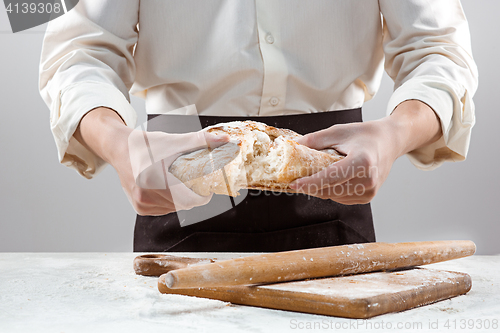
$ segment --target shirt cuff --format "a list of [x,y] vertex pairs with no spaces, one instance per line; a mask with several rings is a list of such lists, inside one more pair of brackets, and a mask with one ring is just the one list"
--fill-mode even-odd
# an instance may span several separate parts
[[446,161],[462,161],[466,158],[470,142],[471,130],[475,123],[474,106],[472,99],[465,88],[459,84],[448,81],[440,77],[428,76],[423,76],[407,81],[394,92],[389,101],[386,114],[390,115],[399,104],[407,100],[419,100],[430,106],[435,112],[440,120],[443,135],[438,141],[410,152],[407,155],[410,161],[418,168],[424,170],[433,170]]
[[113,86],[105,83],[90,81],[85,81],[72,84],[61,90],[51,106],[50,118],[51,128],[56,144],[60,163],[74,169],[85,178],[91,179],[105,168],[106,162],[79,143],[73,136],[83,116],[90,111],[98,107],[106,107],[112,109],[118,113],[124,121],[127,126],[134,128],[137,120],[137,114],[130,104],[127,98],[120,90]]

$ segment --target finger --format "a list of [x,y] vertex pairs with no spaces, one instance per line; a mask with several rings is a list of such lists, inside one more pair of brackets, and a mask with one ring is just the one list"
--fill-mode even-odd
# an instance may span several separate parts
[[[228,142],[230,138],[227,134],[221,133],[216,134],[203,131],[194,132],[182,134],[168,134],[160,132],[148,132],[137,130],[133,130],[129,136],[128,141],[130,160],[134,177],[137,180],[140,174],[153,165],[162,161],[168,167],[181,154],[205,148],[215,148]],[[161,167],[156,165],[153,169]],[[145,188],[158,188],[149,186]]]
[[370,198],[360,197],[351,196],[339,198],[331,198],[327,196],[325,196],[321,198],[324,199],[329,199],[344,205],[355,205],[366,204],[370,202],[371,200]]
[[224,133],[219,132],[215,132],[211,133],[209,132],[204,132],[206,142],[209,149],[214,149],[225,144],[229,142],[230,138],[230,136]]
[[322,188],[314,184],[307,184],[300,188],[300,192],[303,193],[314,196],[321,197],[327,196],[333,198],[340,198],[357,194],[365,193],[363,189],[358,189],[359,186],[364,186],[361,184],[357,184],[355,185],[348,181],[347,182],[339,185],[323,187]]
[[299,189],[304,186],[315,187],[319,189],[332,186],[339,185],[355,177],[356,158],[348,155],[345,158],[337,162],[310,176],[297,179],[290,184],[291,189]]
[[211,200],[212,194],[209,196],[201,196],[197,194],[187,187],[178,179],[170,173],[167,173],[167,180],[169,188],[173,203],[177,211],[180,210],[188,210],[195,207],[205,205]]
[[145,190],[138,187],[134,187],[130,195],[126,192],[128,198],[133,207],[137,214],[142,215],[152,215],[154,212],[154,215],[163,215],[176,210],[173,204],[171,199],[168,199],[162,196],[154,190]]
[[149,143],[149,148],[154,162],[165,160],[168,165],[180,155],[185,153],[209,147],[205,138],[205,134],[201,131],[197,132],[195,132],[180,134],[167,134],[159,132],[147,132],[147,136]]
[[152,207],[138,215],[147,216],[161,216],[169,214],[175,212],[175,208],[174,206],[168,207],[159,206],[155,207]]
[[307,193],[308,195],[316,197],[323,199],[329,199],[342,204],[346,205],[365,204],[371,201],[373,197],[356,188],[353,193],[342,195],[348,191],[343,185],[339,185],[334,188],[328,188],[322,189],[316,192]]
[[318,193],[318,195],[324,198],[329,198],[336,201],[343,202],[366,202],[369,192],[365,190],[364,185],[360,183],[356,184],[349,184],[345,183],[345,184],[327,188],[321,189]]
[[365,180],[357,178],[353,181],[349,181],[340,185],[330,188],[322,189],[321,194],[323,197],[327,197],[344,204],[365,204],[370,202],[374,198],[377,191],[375,187],[374,188],[370,182],[367,183]]
[[[195,193],[184,185],[182,182],[166,170],[164,163],[156,163],[144,171],[138,179],[137,185],[141,188],[136,196],[142,196],[141,199],[150,206],[160,206],[168,204],[175,206],[175,210],[183,210],[190,209],[194,207],[204,205],[210,201],[211,196],[201,196]],[[152,196],[156,194],[156,198]],[[161,197],[161,201],[157,199]]]
[[230,137],[224,133],[209,133],[205,131],[199,131],[195,132],[180,134],[168,134],[166,137],[163,132],[161,137],[148,134],[148,138],[151,137],[150,142],[150,149],[155,162],[161,160],[162,158],[168,167],[178,156],[202,149],[214,149],[230,141]]
[[295,140],[298,143],[307,146],[307,147],[319,150],[327,148],[331,148],[333,146],[337,145],[341,142],[340,137],[337,137],[337,132],[335,126],[315,132],[307,134],[304,136]]
[[[134,208],[139,215],[163,215],[180,210],[187,210],[208,203],[212,196],[207,197],[199,196],[187,188],[181,183],[176,183],[176,185],[166,190],[145,190],[138,187],[134,189],[133,202]],[[187,192],[181,192],[186,188]]]
[[[160,132],[148,132],[135,129],[130,134],[128,138],[129,157],[134,178],[137,184],[140,184],[139,177],[143,178],[141,187],[150,189],[159,188],[163,188],[156,185],[145,185],[150,182],[163,184],[164,189],[165,180],[161,181],[161,177],[162,173],[161,168],[163,167],[164,161],[159,164],[163,159],[168,158],[171,160],[175,159],[179,154],[182,138],[177,135],[171,134],[167,134]],[[201,145],[201,142],[206,142],[202,133],[195,138],[195,144]],[[187,143],[183,142],[184,146]],[[149,177],[150,173],[153,176]]]

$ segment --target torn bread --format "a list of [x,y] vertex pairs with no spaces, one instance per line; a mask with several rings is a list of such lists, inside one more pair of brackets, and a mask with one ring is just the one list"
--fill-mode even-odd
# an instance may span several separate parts
[[223,133],[230,135],[230,142],[215,149],[201,149],[178,157],[171,165],[169,171],[197,194],[206,196],[212,193],[237,196],[240,189],[256,189],[289,192],[294,192],[288,185],[296,179],[314,174],[331,164],[344,158],[333,149],[318,151],[299,144],[294,141],[302,135],[287,129],[279,129],[259,122],[249,121],[235,121],[226,123],[222,123],[206,128],[208,132],[216,134]]

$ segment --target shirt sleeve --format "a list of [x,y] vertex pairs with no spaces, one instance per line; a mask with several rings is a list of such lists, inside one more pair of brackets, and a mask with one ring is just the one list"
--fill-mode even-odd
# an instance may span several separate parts
[[472,98],[477,88],[478,72],[472,56],[469,27],[459,0],[380,0],[379,4],[383,18],[384,36],[385,67],[388,74],[395,82],[395,90],[388,104],[387,113],[390,114],[401,102],[412,99],[422,101],[431,107],[440,119],[443,136],[436,142],[408,153],[409,160],[417,167],[426,170],[432,170],[446,161],[460,161],[466,158],[470,140],[471,130],[475,122],[474,106]]
[[129,90],[134,81],[135,69],[133,50],[138,38],[138,20],[139,0],[81,0],[74,9],[49,23],[44,39],[41,56],[39,82],[41,96],[50,109],[50,125],[57,147],[60,163],[75,169],[85,178],[92,178],[105,167],[106,163],[78,142],[73,135],[80,121],[85,114],[96,107],[107,107],[116,111],[128,126],[134,127],[137,119],[136,113],[129,103]]

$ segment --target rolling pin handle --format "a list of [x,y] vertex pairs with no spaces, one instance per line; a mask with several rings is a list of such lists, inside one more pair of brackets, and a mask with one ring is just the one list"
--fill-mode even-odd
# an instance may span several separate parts
[[176,281],[174,274],[171,273],[173,272],[168,272],[170,273],[167,273],[164,280],[167,287],[171,289],[175,284],[175,279]]

